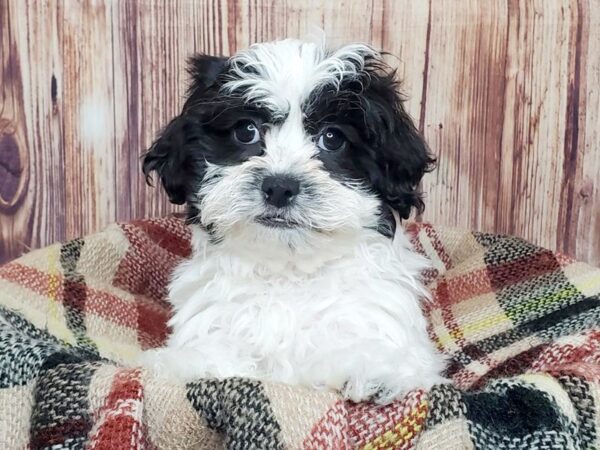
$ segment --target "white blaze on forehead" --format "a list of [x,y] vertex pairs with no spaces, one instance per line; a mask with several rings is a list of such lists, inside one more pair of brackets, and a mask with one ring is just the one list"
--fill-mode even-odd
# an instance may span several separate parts
[[304,128],[302,113],[299,105],[293,105],[290,110],[285,120],[280,126],[272,127],[265,133],[265,146],[266,160],[272,173],[284,173],[293,174],[299,171],[310,169],[305,165],[311,160],[310,167],[314,166],[316,162],[312,158],[316,152],[316,147],[310,136],[307,135]]
[[298,108],[316,87],[328,85],[338,88],[342,80],[357,77],[363,69],[366,57],[378,55],[376,51],[364,44],[351,44],[334,51],[329,51],[321,44],[311,43],[288,39],[287,40],[256,44],[232,57],[230,61],[231,66],[230,73],[231,79],[222,85],[222,92],[229,94],[237,94],[243,96],[246,101],[258,103],[269,109],[277,116],[285,116],[291,109]]

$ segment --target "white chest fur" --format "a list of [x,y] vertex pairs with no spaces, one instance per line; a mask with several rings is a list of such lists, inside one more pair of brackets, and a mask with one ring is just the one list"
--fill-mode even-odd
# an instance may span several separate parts
[[415,387],[427,387],[440,380],[441,360],[428,338],[420,304],[426,294],[419,280],[420,271],[427,266],[427,261],[412,251],[402,231],[392,240],[375,233],[363,235],[363,239],[335,255],[325,250],[306,259],[298,258],[273,260],[252,252],[208,243],[201,231],[195,235],[194,256],[177,268],[170,286],[170,298],[174,311],[170,324],[173,330],[166,351],[156,353],[157,360],[149,359],[151,364],[187,379],[203,376],[245,376],[340,390],[355,401],[368,398],[379,392],[379,400],[386,402]]

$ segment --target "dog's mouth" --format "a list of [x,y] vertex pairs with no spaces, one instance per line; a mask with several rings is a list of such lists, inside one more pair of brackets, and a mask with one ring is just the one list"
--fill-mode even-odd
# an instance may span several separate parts
[[255,221],[260,224],[267,227],[274,228],[278,228],[289,229],[298,227],[299,223],[281,216],[275,215],[264,215],[256,218]]

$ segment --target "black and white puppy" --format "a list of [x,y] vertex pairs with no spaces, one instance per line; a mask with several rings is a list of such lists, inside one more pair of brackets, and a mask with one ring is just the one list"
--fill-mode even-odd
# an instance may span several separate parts
[[372,48],[358,43],[330,51],[321,44],[285,40],[254,45],[228,59],[198,55],[190,61],[192,84],[182,113],[170,122],[145,156],[143,168],[147,176],[156,171],[173,204],[187,204],[193,233],[193,256],[176,269],[169,287],[169,299],[173,306],[172,332],[166,348],[145,352],[143,361],[150,369],[185,379],[239,376],[266,379],[340,391],[346,398],[356,401],[372,399],[385,405],[412,389],[440,382],[443,359],[430,342],[420,304],[427,294],[420,280],[420,273],[429,263],[414,251],[397,222],[424,207],[416,186],[434,162],[425,143],[404,110],[395,75]]

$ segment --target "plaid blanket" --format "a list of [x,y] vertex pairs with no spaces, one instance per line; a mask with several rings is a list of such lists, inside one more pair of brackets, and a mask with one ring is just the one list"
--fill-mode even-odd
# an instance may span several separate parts
[[426,307],[432,339],[449,358],[447,375],[454,383],[411,392],[401,401],[385,407],[344,402],[335,394],[246,379],[204,379],[185,385],[172,384],[128,363],[143,349],[162,345],[168,332],[165,323],[169,315],[165,287],[171,268],[190,253],[188,230],[179,219],[169,218],[114,225],[100,233],[32,252],[0,268],[0,449],[59,448],[129,449],[133,448],[328,449],[572,449],[598,448],[600,389],[600,270],[512,237],[463,231],[418,223],[406,226],[417,250],[432,259],[435,268],[424,275],[435,300]]

